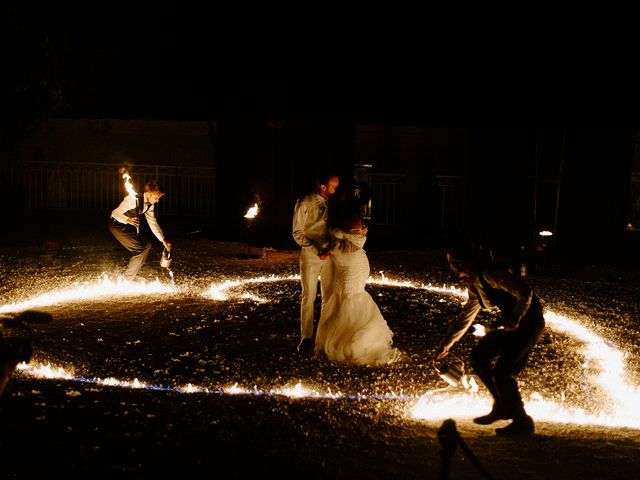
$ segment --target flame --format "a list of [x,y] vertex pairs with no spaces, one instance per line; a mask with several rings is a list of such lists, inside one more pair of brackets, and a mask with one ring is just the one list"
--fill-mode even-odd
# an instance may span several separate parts
[[48,292],[25,301],[17,303],[13,303],[0,306],[0,313],[17,312],[29,309],[29,308],[60,304],[61,303],[80,300],[87,300],[102,297],[116,295],[132,295],[166,293],[172,293],[176,290],[163,284],[157,279],[153,282],[139,281],[132,281],[126,280],[122,277],[112,279],[103,274],[100,279],[94,282],[87,282],[66,290]]
[[124,184],[125,188],[129,195],[136,196],[137,194],[133,187],[132,180],[130,175],[127,171],[127,170],[123,168],[121,169],[122,175],[123,180],[124,178]]
[[463,387],[467,390],[472,393],[477,393],[479,390],[479,386],[475,380],[474,376],[464,375],[463,376],[461,380]]
[[[300,274],[285,276],[279,276],[275,275],[255,277],[246,279],[226,280],[222,282],[211,284],[207,291],[205,291],[203,295],[215,300],[223,301],[232,299],[245,298],[253,299],[260,302],[268,302],[268,300],[255,296],[245,290],[236,293],[232,292],[239,287],[245,287],[245,285],[287,281],[300,280]],[[435,286],[431,284],[423,285],[425,284],[417,285],[410,281],[406,281],[392,280],[386,277],[380,272],[382,276],[378,279],[370,276],[366,283],[378,285],[393,286],[426,290],[432,292],[455,296],[465,299],[469,297],[466,289],[461,289],[454,286]]]
[[338,398],[329,391],[327,394],[323,394],[309,387],[303,386],[301,382],[299,382],[293,386],[285,386],[267,391],[258,390],[255,386],[253,389],[246,389],[242,387],[239,387],[237,383],[223,389],[225,393],[233,395],[268,395],[285,396],[291,398],[307,398],[311,397],[334,398]]
[[[557,331],[568,333],[585,343],[582,353],[586,360],[583,366],[586,382],[594,387],[599,387],[608,398],[606,405],[589,405],[594,410],[590,412],[582,408],[566,405],[566,400],[563,395],[559,402],[544,399],[538,392],[533,392],[525,403],[526,411],[535,418],[541,420],[569,423],[640,428],[640,414],[635,407],[640,401],[640,387],[627,384],[622,352],[607,343],[601,338],[576,321],[548,310],[544,315],[548,326]],[[453,410],[459,417],[483,415],[491,408],[491,402],[488,398],[480,399],[473,393],[453,395],[442,395],[437,398],[431,390],[422,396],[412,412],[413,417],[425,419],[440,419],[450,417]]]
[[[595,402],[586,408],[571,405],[563,393],[557,400],[543,398],[538,392],[531,392],[525,400],[525,409],[537,420],[568,423],[626,427],[640,429],[640,412],[636,407],[640,400],[640,387],[627,383],[623,352],[575,320],[548,310],[544,314],[549,328],[571,335],[583,343],[582,354],[585,360],[581,374],[589,388],[597,388],[607,399],[600,404]],[[153,386],[138,380],[121,380],[113,378],[93,379],[77,376],[62,368],[31,363],[17,366],[20,372],[45,378],[58,378],[118,387],[177,391],[183,393],[278,395],[293,398],[336,398],[359,399],[373,398],[412,401],[409,416],[415,419],[437,419],[450,418],[453,411],[459,418],[483,415],[492,407],[490,397],[478,395],[479,388],[472,375],[462,379],[462,391],[455,392],[449,387],[429,391],[418,397],[392,393],[383,395],[371,395],[334,393],[329,390],[323,393],[300,383],[264,390],[245,388],[234,385],[221,390],[215,390],[190,384],[180,387]],[[41,295],[30,300],[0,307],[0,313],[9,312],[67,301],[119,294],[170,293],[175,291],[159,283],[131,282],[120,279],[113,281],[104,276],[99,282],[81,285],[73,289]],[[233,293],[247,284],[299,280],[299,275],[273,276],[231,280],[210,286],[205,295],[215,300],[226,300],[232,298],[255,298],[248,292]],[[368,283],[397,286],[453,295],[463,301],[467,298],[467,291],[453,287],[418,284],[408,281],[397,281],[386,278],[380,271],[381,279],[369,278]]]
[[24,363],[21,363],[16,366],[17,370],[42,378],[53,379],[65,379],[69,380],[74,378],[74,374],[66,371],[63,367],[52,367],[49,362],[45,365],[37,364],[32,365]]
[[478,336],[480,337],[485,336],[486,332],[486,327],[485,329],[484,325],[478,324],[474,324],[473,327],[474,329],[473,334],[474,336]]
[[259,208],[257,203],[254,203],[252,207],[249,208],[247,212],[244,216],[244,218],[251,219],[255,218],[259,212]]
[[230,280],[226,280],[220,283],[212,284],[203,295],[214,300],[224,301],[236,298],[250,299],[262,303],[268,302],[268,300],[254,295],[245,291],[238,293],[231,292],[234,288],[243,286],[246,284],[250,284],[276,282],[294,280],[300,280],[300,275],[292,275],[284,277],[273,275],[269,276],[263,276],[246,279]]
[[[543,399],[539,393],[533,392],[525,403],[527,411],[537,419],[552,421],[640,428],[640,413],[634,413],[634,406],[640,402],[640,388],[626,383],[624,371],[623,354],[575,320],[547,310],[544,316],[549,328],[570,334],[584,342],[584,349],[583,353],[588,360],[583,367],[585,376],[590,383],[599,386],[612,400],[606,405],[595,405],[591,407],[601,410],[592,413],[568,405],[563,395],[558,402]],[[488,398],[480,398],[478,394],[479,388],[473,376],[469,376],[461,381],[466,393],[450,393],[434,395],[436,391],[430,391],[422,395],[410,414],[413,418],[436,419],[449,418],[454,411],[459,417],[484,415],[491,407],[492,401]],[[218,300],[226,300],[234,298],[246,298],[251,295],[245,291],[234,294],[233,290],[250,284],[301,279],[298,274],[285,277],[275,276],[226,281],[219,284],[212,284],[207,295]],[[419,284],[409,281],[392,280],[386,277],[382,271],[379,278],[370,277],[367,283],[425,290],[431,292],[451,295],[458,298],[463,304],[468,298],[468,290],[450,286],[435,286],[431,284]],[[480,336],[484,333],[484,326],[474,323],[475,335]]]

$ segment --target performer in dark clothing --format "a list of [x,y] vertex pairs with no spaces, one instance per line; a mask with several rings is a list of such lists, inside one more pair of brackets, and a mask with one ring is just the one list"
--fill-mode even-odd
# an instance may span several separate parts
[[521,371],[533,347],[542,334],[545,324],[542,307],[531,287],[507,268],[492,264],[485,266],[480,265],[472,248],[467,245],[450,248],[447,252],[447,259],[451,270],[467,283],[468,300],[464,305],[460,316],[450,324],[448,331],[436,355],[439,360],[446,357],[450,349],[466,332],[482,309],[498,308],[501,314],[498,323],[481,338],[469,357],[474,371],[493,396],[493,409],[486,415],[474,419],[475,424],[488,425],[497,421],[511,419],[512,423],[505,427],[496,429],[496,433],[508,435],[534,433],[534,421],[525,411],[518,385],[514,377]]

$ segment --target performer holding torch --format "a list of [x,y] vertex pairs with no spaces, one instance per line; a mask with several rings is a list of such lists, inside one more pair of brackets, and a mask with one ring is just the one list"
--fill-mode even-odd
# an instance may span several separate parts
[[171,251],[171,244],[165,237],[155,216],[155,204],[161,199],[165,192],[155,179],[145,184],[143,193],[139,194],[135,192],[130,182],[131,178],[125,169],[121,169],[120,172],[125,180],[125,184],[128,194],[122,201],[119,206],[112,211],[109,222],[109,229],[118,242],[133,254],[123,276],[127,280],[133,280],[146,260],[152,247],[151,243],[140,229],[140,219],[143,215],[151,231],[164,246],[167,251]]

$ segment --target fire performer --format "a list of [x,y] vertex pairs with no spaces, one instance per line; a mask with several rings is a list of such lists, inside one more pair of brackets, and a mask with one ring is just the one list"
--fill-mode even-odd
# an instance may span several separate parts
[[296,350],[301,353],[312,353],[314,346],[314,305],[317,293],[318,277],[320,277],[321,299],[321,310],[325,305],[333,290],[333,281],[334,267],[330,249],[330,237],[328,222],[328,198],[335,193],[339,185],[339,177],[335,175],[325,175],[317,179],[315,192],[298,199],[295,205],[292,226],[292,236],[301,249],[299,264],[300,268],[301,286],[300,324],[301,340]]
[[155,216],[155,204],[161,199],[165,192],[155,179],[145,183],[143,194],[138,194],[132,189],[128,189],[129,193],[111,213],[109,224],[109,229],[118,242],[133,254],[123,277],[128,280],[133,280],[146,260],[152,247],[151,243],[140,229],[140,216],[144,215],[150,230],[163,245],[167,251],[171,251],[171,244],[165,237]]
[[453,246],[447,250],[447,260],[452,271],[467,284],[468,298],[459,317],[450,324],[448,331],[436,354],[437,360],[446,357],[454,344],[463,337],[480,311],[497,307],[501,315],[494,329],[487,329],[485,334],[471,352],[470,359],[474,371],[494,398],[492,410],[486,415],[475,418],[474,422],[481,425],[488,425],[500,420],[513,420],[509,425],[496,429],[496,433],[504,435],[531,434],[535,431],[533,419],[526,413],[515,377],[524,366],[534,345],[541,336],[545,325],[542,306],[532,288],[507,268],[494,264],[482,265],[470,245]]

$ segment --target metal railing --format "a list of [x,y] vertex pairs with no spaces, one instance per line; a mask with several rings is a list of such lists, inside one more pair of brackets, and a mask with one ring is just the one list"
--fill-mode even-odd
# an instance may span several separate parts
[[[402,194],[402,189],[408,177],[403,174],[365,174],[363,178],[370,190],[370,202],[365,208],[363,214],[372,224],[391,226],[398,226],[408,222],[402,212],[408,207],[403,202],[407,202]],[[437,175],[437,184],[440,196],[440,227],[444,230],[455,230],[461,228],[464,223],[463,213],[464,195],[463,177],[457,176]],[[412,199],[413,204],[418,199]]]
[[368,173],[363,177],[370,189],[370,200],[365,209],[364,216],[370,220],[372,224],[390,226],[394,226],[399,224],[399,210],[401,207],[398,193],[405,179],[405,175],[399,174],[372,174]]
[[[105,211],[115,208],[127,193],[118,166],[111,164],[93,163],[30,162],[23,166],[19,176],[24,194],[23,200],[28,208],[38,210],[50,210]],[[209,217],[215,217],[215,186],[216,176],[214,167],[186,167],[154,165],[127,166],[135,190],[141,192],[145,183],[154,178],[167,191],[159,207],[163,214]]]

